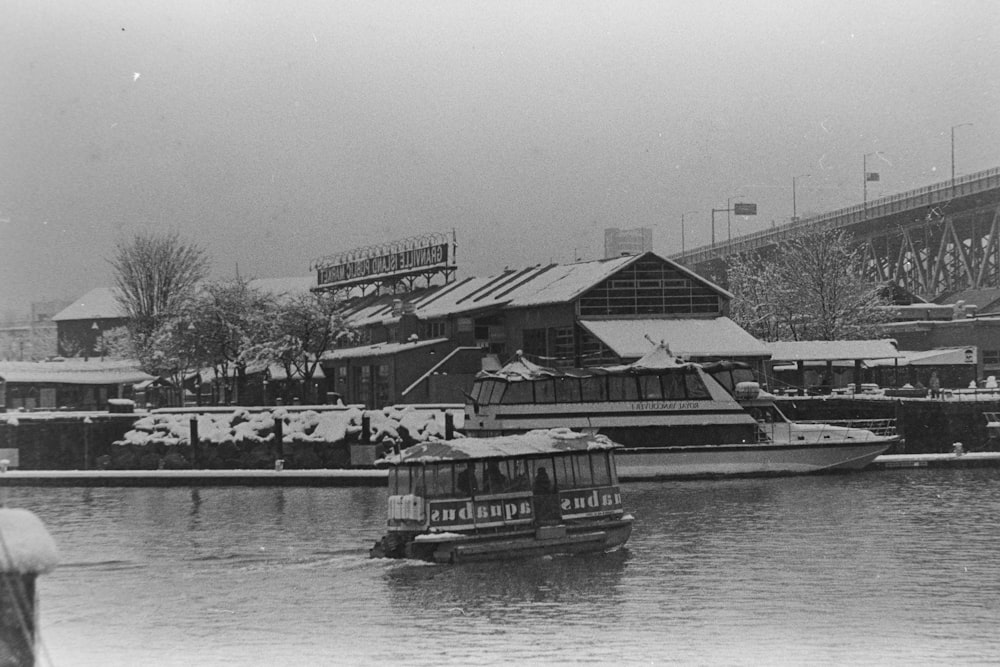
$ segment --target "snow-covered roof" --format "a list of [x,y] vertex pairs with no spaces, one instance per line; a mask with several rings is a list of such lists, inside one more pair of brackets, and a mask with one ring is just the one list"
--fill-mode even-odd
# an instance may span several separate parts
[[784,341],[763,343],[771,351],[771,360],[776,363],[821,360],[851,360],[890,359],[900,357],[895,341],[891,339],[879,340],[831,341]]
[[299,277],[265,278],[254,279],[249,281],[249,285],[254,288],[266,293],[277,296],[286,295],[296,295],[309,292],[311,288],[316,286],[315,276],[314,275]]
[[487,459],[530,456],[579,451],[612,449],[619,446],[603,436],[582,434],[564,428],[547,430],[534,430],[523,434],[488,438],[461,438],[449,441],[433,440],[408,447],[399,453],[387,456],[375,463],[385,465],[417,464],[451,460]]
[[125,315],[115,296],[114,288],[104,287],[99,287],[91,290],[67,307],[52,317],[52,321],[63,321],[124,318]]
[[771,354],[766,346],[727,317],[709,318],[669,318],[590,320],[580,320],[583,326],[618,355],[624,358],[637,358],[645,356],[653,347],[650,339],[656,343],[664,342],[673,354],[682,357],[767,357]]
[[377,356],[388,356],[397,354],[401,352],[418,349],[447,342],[448,338],[434,338],[436,339],[417,340],[399,343],[382,343],[358,347],[338,349],[324,353],[321,358],[326,361]]
[[941,348],[919,351],[899,351],[900,359],[877,359],[869,361],[866,365],[871,367],[878,366],[928,366],[937,365],[976,364],[976,346],[967,346],[952,348]]
[[141,371],[135,361],[123,360],[103,360],[73,361],[35,362],[0,362],[0,378],[9,383],[104,385],[117,384],[132,384],[152,380],[154,376]]
[[[647,255],[632,255],[622,257],[565,264],[538,265],[521,269],[508,269],[499,274],[485,277],[470,277],[447,284],[412,292],[404,297],[419,318],[426,320],[504,307],[513,308],[570,302],[602,281]],[[388,294],[359,301],[347,317],[349,324],[357,327],[395,321],[399,316],[393,312],[393,303],[399,296]],[[678,271],[707,286],[725,297],[732,297],[729,293],[680,265],[653,254]]]

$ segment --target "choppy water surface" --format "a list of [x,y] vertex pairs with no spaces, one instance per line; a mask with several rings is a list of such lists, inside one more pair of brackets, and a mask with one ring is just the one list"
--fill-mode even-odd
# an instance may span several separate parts
[[26,507],[40,515],[61,548],[62,565],[40,582],[42,665],[450,664],[584,663],[599,664],[847,664],[993,663],[1000,654],[1000,470],[913,470],[821,477],[636,484],[626,486],[625,502],[638,520],[627,550],[612,554],[445,567],[366,558],[385,521],[383,489],[40,489],[7,491],[8,506]]

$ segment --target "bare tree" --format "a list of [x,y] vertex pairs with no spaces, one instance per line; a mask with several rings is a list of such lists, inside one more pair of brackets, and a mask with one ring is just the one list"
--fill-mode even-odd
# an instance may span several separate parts
[[184,240],[175,232],[157,234],[140,232],[129,240],[123,240],[117,244],[114,257],[108,260],[114,269],[117,299],[129,321],[129,327],[135,336],[142,338],[152,335],[162,320],[176,314],[188,298],[192,296],[195,286],[207,276],[208,262],[204,250],[195,243]]

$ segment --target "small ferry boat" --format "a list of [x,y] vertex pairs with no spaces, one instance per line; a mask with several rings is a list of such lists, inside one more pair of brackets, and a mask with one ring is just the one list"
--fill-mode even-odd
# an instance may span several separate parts
[[370,551],[372,557],[407,558],[446,563],[516,557],[616,550],[629,538],[634,517],[624,512],[614,459],[616,444],[603,437],[555,429],[495,438],[463,438],[422,442],[375,462],[379,466],[388,466],[388,532]]
[[870,429],[789,421],[775,404],[772,396],[761,390],[747,366],[733,362],[701,364],[677,360],[662,343],[637,362],[621,366],[563,369],[541,367],[520,356],[498,371],[479,373],[467,400],[464,431],[471,436],[492,436],[560,426],[587,433],[604,435],[624,447],[617,452],[619,474],[622,480],[809,473],[864,468],[899,439],[894,432],[874,432]]

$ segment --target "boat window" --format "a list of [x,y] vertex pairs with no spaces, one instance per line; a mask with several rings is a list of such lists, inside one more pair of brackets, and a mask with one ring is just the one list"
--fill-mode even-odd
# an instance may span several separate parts
[[574,489],[577,485],[574,474],[572,456],[559,456],[554,459],[554,478],[555,488],[562,490]]
[[528,467],[523,460],[508,461],[510,472],[508,479],[507,491],[510,492],[530,490],[531,486],[529,479]]
[[555,403],[555,388],[553,378],[546,378],[546,379],[535,382],[535,403]]
[[680,400],[686,398],[686,393],[683,379],[683,375],[671,372],[661,376],[661,382],[663,386],[664,398],[674,400]]
[[561,377],[556,379],[555,383],[556,393],[556,402],[580,402],[581,398],[580,383],[578,378],[572,377]]
[[609,462],[609,455],[605,452],[590,452],[590,460],[593,477],[593,482],[595,486],[607,486],[612,484]]
[[490,397],[490,404],[497,404],[501,402],[507,386],[507,383],[502,381],[496,381],[494,384],[493,390]]
[[389,495],[405,495],[410,493],[411,475],[411,471],[409,466],[398,466],[393,468],[389,480]]
[[472,388],[470,392],[470,396],[471,400],[477,403],[481,403],[481,398],[484,381],[482,380],[478,380],[473,383]]
[[488,380],[483,382],[482,390],[479,399],[480,404],[487,405],[497,403],[500,393],[496,390],[501,383],[494,380]]
[[568,457],[573,469],[573,474],[576,487],[589,487],[593,485],[593,478],[588,454],[585,452]]
[[437,464],[425,466],[425,480],[427,487],[426,497],[446,497],[452,495],[454,489],[453,480],[453,466],[450,464]]
[[613,375],[608,377],[608,384],[609,400],[614,401],[633,401],[638,399],[638,391],[635,377],[630,375],[625,375],[619,376]]
[[638,378],[640,390],[640,395],[643,400],[658,400],[663,398],[663,394],[660,382],[659,376],[655,375],[640,375]]
[[607,385],[605,376],[595,376],[593,377],[586,377],[581,379],[581,397],[583,402],[602,402],[607,400]]
[[509,384],[503,398],[503,402],[508,404],[515,403],[534,403],[533,383],[529,381],[516,381]]
[[709,391],[700,376],[696,373],[688,373],[684,375],[687,392],[687,397],[691,399],[706,399],[710,398]]

